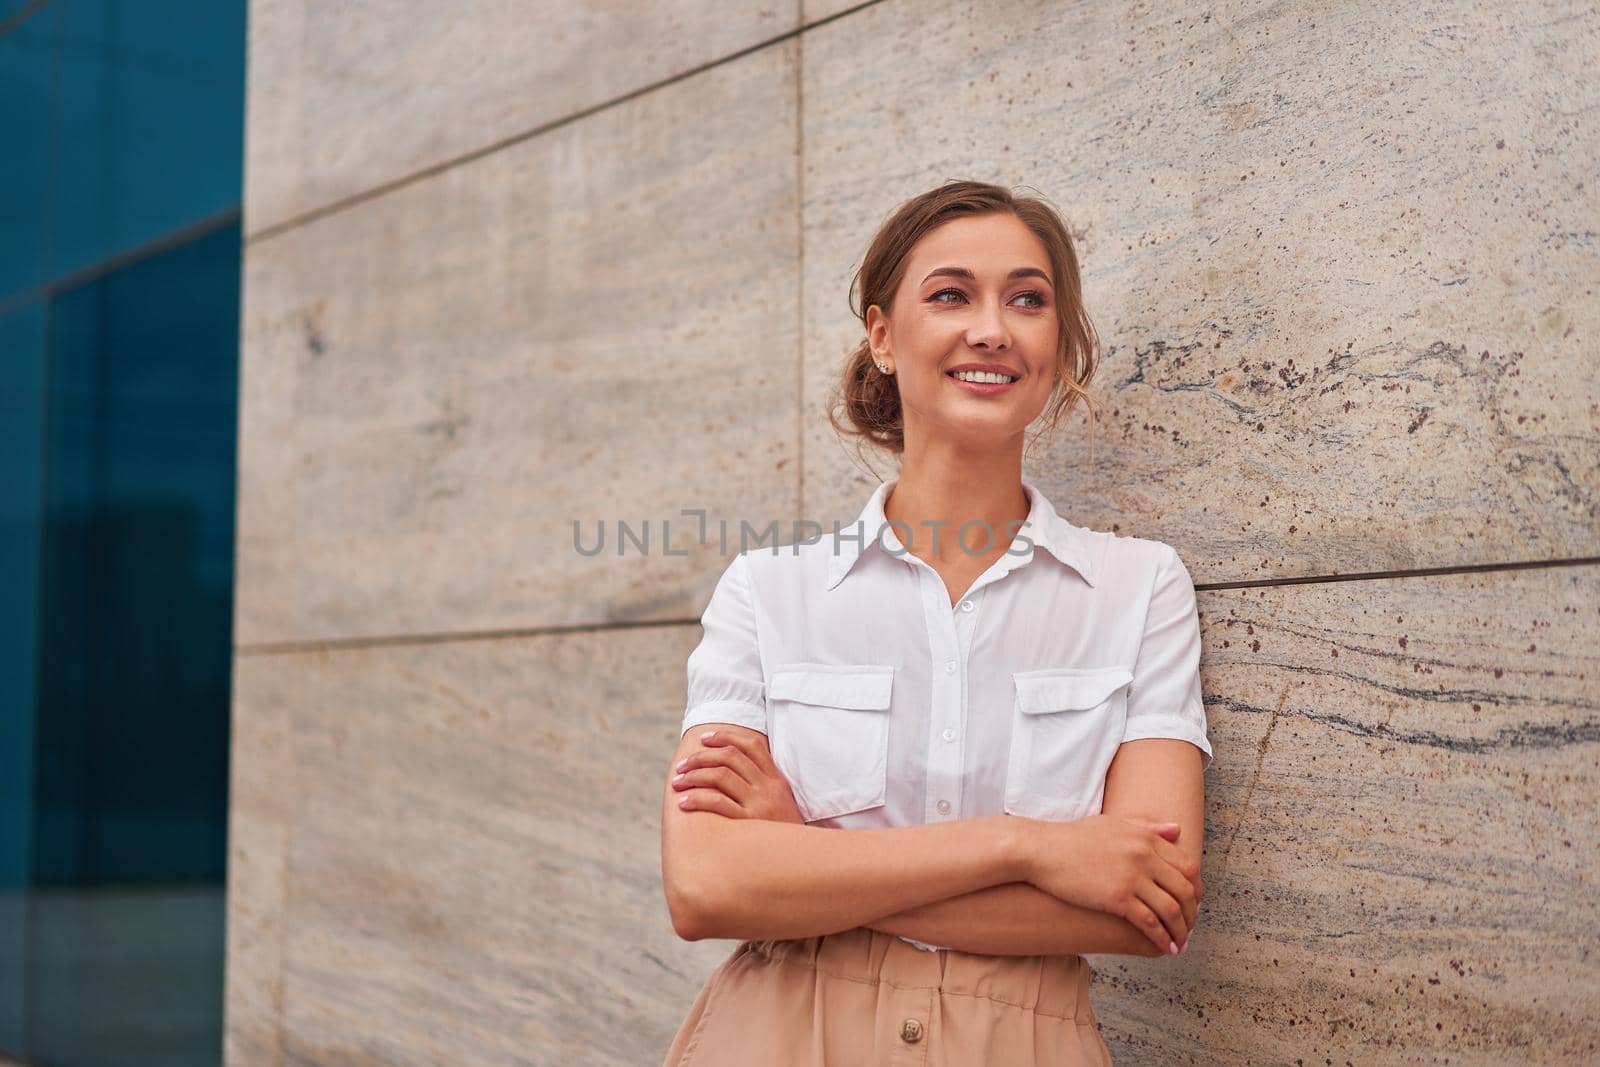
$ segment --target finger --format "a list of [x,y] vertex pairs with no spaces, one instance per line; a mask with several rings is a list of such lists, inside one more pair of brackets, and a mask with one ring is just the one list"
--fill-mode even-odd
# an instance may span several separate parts
[[1145,817],[1131,816],[1123,816],[1123,821],[1142,830],[1151,832],[1170,842],[1176,842],[1181,832],[1181,824],[1172,822],[1159,822]]
[[746,805],[751,796],[752,788],[750,784],[727,767],[698,767],[676,775],[672,780],[672,788],[684,792],[700,789],[714,790],[723,794],[740,806]]
[[1182,907],[1176,899],[1156,882],[1147,881],[1138,892],[1139,897],[1156,915],[1165,929],[1171,943],[1181,948],[1188,938],[1188,930],[1183,920]]
[[678,801],[680,808],[687,811],[706,811],[732,818],[742,817],[746,814],[743,809],[720,791],[707,789],[696,789],[682,795]]
[[[1190,900],[1184,904],[1184,914],[1187,928],[1191,937],[1196,926],[1203,891],[1198,879],[1193,884],[1193,891]],[[1187,942],[1180,944],[1180,949],[1186,948]]]
[[770,754],[770,747],[764,734],[753,737],[745,734],[735,735],[718,733],[703,743],[707,745],[734,749],[740,752],[765,774],[777,773]]
[[1151,856],[1142,866],[1144,877],[1135,887],[1135,892],[1160,918],[1169,931],[1174,942],[1181,948],[1187,938],[1189,928],[1183,913],[1183,900],[1192,893],[1192,885],[1180,870],[1156,856]]
[[1155,864],[1148,869],[1148,874],[1178,896],[1180,887],[1183,895],[1190,895],[1198,899],[1199,863],[1180,850],[1163,844],[1158,846]]
[[751,742],[741,737],[734,746],[723,750],[728,759],[728,766],[733,769],[750,783],[757,784],[770,775],[750,756],[747,749]]
[[1180,949],[1184,947],[1190,932],[1193,928],[1197,903],[1194,896],[1192,883],[1179,871],[1169,866],[1162,865],[1164,869],[1157,873],[1157,882],[1178,904],[1181,910],[1182,936],[1175,939]]
[[1186,927],[1191,935],[1195,925],[1199,903],[1199,892],[1194,890],[1187,900],[1183,901]]
[[1188,853],[1163,839],[1157,839],[1154,845],[1156,855],[1167,864],[1173,867],[1192,883],[1199,878],[1200,871],[1199,861],[1190,857]]
[[1137,928],[1146,935],[1163,955],[1170,954],[1171,938],[1158,917],[1139,899],[1135,898],[1124,917]]
[[697,788],[708,788],[719,789],[730,794],[736,801],[743,802],[748,794],[735,784],[725,789],[722,783],[731,782],[738,776],[734,776],[725,768],[716,767],[712,768],[695,768],[675,774],[670,781],[671,788],[678,793]]
[[753,785],[763,777],[760,771],[738,748],[727,747],[696,750],[677,764],[677,771],[684,772],[698,768],[713,767],[726,767],[747,782]]

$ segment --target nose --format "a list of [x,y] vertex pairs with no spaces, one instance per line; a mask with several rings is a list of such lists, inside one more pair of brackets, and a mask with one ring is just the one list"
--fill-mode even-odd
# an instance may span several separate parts
[[985,301],[968,331],[968,344],[975,348],[981,348],[993,351],[1002,351],[1009,348],[1010,341],[1001,310]]

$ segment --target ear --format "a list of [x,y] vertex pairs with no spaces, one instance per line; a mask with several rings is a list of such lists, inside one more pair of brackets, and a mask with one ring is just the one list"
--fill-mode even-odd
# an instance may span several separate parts
[[882,362],[889,354],[889,325],[888,318],[877,305],[872,305],[867,310],[866,320],[867,338],[873,359]]

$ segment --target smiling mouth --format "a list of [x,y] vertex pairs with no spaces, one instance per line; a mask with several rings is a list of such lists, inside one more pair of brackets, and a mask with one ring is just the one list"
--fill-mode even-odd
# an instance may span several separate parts
[[974,384],[1008,384],[1017,380],[1017,377],[993,372],[971,371],[950,371],[946,375],[956,380]]

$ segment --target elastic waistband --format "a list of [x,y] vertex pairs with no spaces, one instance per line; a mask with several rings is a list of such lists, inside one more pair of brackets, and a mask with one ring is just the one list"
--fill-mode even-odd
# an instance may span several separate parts
[[945,995],[981,997],[1054,1017],[1093,1021],[1088,995],[1093,971],[1081,955],[990,956],[946,948],[935,952],[920,949],[895,936],[862,926],[818,937],[776,940],[746,940],[743,949],[774,961],[803,966],[846,980],[889,984],[898,988],[936,989]]

